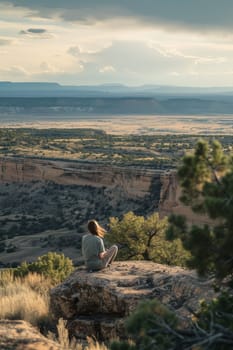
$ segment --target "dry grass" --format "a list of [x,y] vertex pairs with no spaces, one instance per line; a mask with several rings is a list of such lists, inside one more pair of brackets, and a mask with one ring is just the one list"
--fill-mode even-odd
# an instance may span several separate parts
[[10,270],[1,271],[0,280],[0,319],[19,319],[27,321],[35,326],[39,326],[43,320],[47,319],[49,312],[49,300],[47,292],[49,288],[49,281],[41,276],[34,274],[30,274],[24,278],[18,278],[14,279],[13,274]]
[[[68,331],[66,327],[67,322],[60,318],[57,326],[57,330],[58,336],[57,342],[61,345],[62,349],[67,350],[108,350],[108,348],[103,344],[101,344],[91,338],[87,337],[87,345],[83,345],[83,344],[77,342],[74,338],[70,340],[69,338]],[[51,338],[51,333],[50,336]]]
[[83,349],[86,350],[110,350],[103,344],[101,344],[91,339],[87,339],[88,343],[88,345]]
[[[14,278],[13,271],[9,269],[7,270],[0,270],[0,319],[5,319],[24,320],[40,328],[47,324],[50,320],[49,313],[49,290],[52,286],[51,281],[41,275],[33,273],[29,273],[25,278]],[[90,338],[87,339],[87,345],[80,344],[74,339],[70,340],[67,328],[66,327],[66,321],[60,319],[57,326],[57,333],[58,335],[57,340],[54,334],[49,332],[48,338],[55,340],[60,344],[62,349],[67,350],[109,350],[104,344],[100,344]]]
[[31,289],[40,293],[40,295],[45,295],[47,296],[49,291],[53,286],[51,279],[40,274],[34,273],[29,273],[26,277],[20,278],[16,278],[15,280],[26,285],[31,288]]

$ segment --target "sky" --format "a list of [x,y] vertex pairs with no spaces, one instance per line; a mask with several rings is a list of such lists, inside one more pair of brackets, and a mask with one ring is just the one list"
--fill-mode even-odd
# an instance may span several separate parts
[[150,85],[201,86],[233,86],[233,0],[62,0],[0,0],[0,81],[55,82],[65,85],[124,84],[129,86]]

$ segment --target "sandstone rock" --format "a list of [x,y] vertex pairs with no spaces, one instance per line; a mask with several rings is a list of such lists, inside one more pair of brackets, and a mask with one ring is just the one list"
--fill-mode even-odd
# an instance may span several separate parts
[[56,343],[48,339],[43,336],[33,327],[24,321],[6,320],[0,320],[0,349],[3,350],[61,350],[61,347]]
[[117,187],[123,191],[129,198],[134,198],[143,197],[150,194],[152,185],[157,184],[158,189],[160,189],[160,179],[161,171],[159,170],[124,167],[83,162],[60,161],[52,160],[43,160],[27,158],[0,158],[0,183],[13,182],[48,181],[52,181],[59,184],[68,185],[74,184],[79,185],[89,185],[95,187],[100,187],[104,186],[108,188],[113,188]]
[[124,338],[124,320],[136,307],[140,300],[156,298],[168,306],[176,312],[184,323],[187,323],[190,316],[190,308],[194,310],[198,308],[199,300],[212,298],[214,294],[211,288],[211,281],[208,281],[199,279],[195,272],[177,267],[171,267],[146,261],[129,261],[125,262],[115,262],[111,267],[101,271],[89,273],[84,268],[80,268],[70,275],[68,279],[51,291],[51,309],[56,320],[61,317],[69,322],[67,324],[71,335],[81,339],[87,336],[94,336],[100,340],[107,340],[116,337]]
[[68,185],[74,184],[83,186],[88,185],[95,187],[105,187],[110,190],[117,189],[119,193],[121,192],[128,198],[141,198],[153,194],[153,201],[152,205],[156,211],[159,202],[159,211],[161,218],[172,213],[186,216],[189,223],[210,223],[208,217],[193,213],[190,208],[182,204],[179,199],[181,193],[181,189],[178,183],[177,173],[175,170],[165,171],[153,169],[147,169],[128,167],[122,167],[84,162],[61,161],[24,158],[5,157],[0,159],[0,183],[43,181],[51,181],[59,184]]
[[213,220],[212,220],[206,215],[202,215],[199,213],[194,213],[190,207],[183,204],[180,199],[182,193],[181,188],[178,181],[177,171],[173,170],[164,172],[161,176],[161,187],[159,203],[159,214],[161,218],[168,216],[172,214],[185,216],[189,225],[194,224],[213,224]]

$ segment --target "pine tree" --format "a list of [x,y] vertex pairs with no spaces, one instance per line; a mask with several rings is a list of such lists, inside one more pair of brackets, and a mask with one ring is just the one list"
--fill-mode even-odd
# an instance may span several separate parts
[[124,260],[150,260],[159,263],[173,265],[185,265],[188,257],[189,256],[187,251],[183,249],[180,239],[177,239],[171,242],[166,240],[167,218],[159,219],[158,213],[151,214],[148,217],[138,216],[131,212],[127,212],[120,221],[118,218],[110,218],[110,231],[107,237],[106,237],[109,243],[119,244],[119,248],[118,258]]
[[190,261],[190,266],[195,267],[202,274],[213,273],[220,280],[227,278],[233,282],[233,177],[233,159],[232,155],[224,155],[222,147],[218,141],[213,141],[211,145],[202,140],[199,141],[193,154],[185,156],[182,164],[178,171],[179,178],[182,189],[181,201],[185,204],[190,206],[194,212],[205,214],[212,220],[210,225],[198,225],[188,226],[184,217],[176,216],[171,216],[169,220],[171,224],[168,231],[167,235],[169,239],[181,238],[185,248],[191,252],[192,257]]
[[[221,281],[228,282],[232,287],[233,281],[233,157],[224,155],[222,147],[219,142],[215,141],[210,145],[203,141],[198,141],[194,154],[185,156],[178,173],[182,189],[181,201],[192,208],[194,212],[208,215],[212,222],[208,225],[188,226],[185,217],[172,215],[169,220],[171,224],[166,235],[171,239],[180,238],[185,246],[192,254],[190,262],[193,267],[197,268],[200,273],[205,274],[212,273]],[[229,350],[233,348],[233,297],[231,288],[223,289],[217,298],[208,303],[203,300],[200,310],[196,312],[189,328],[183,330],[179,325],[178,319],[164,306],[154,300],[143,303],[130,316],[126,323],[126,328],[131,341],[115,342],[111,345],[111,350],[136,350],[155,349],[162,350],[166,349],[177,350],[193,349],[206,350]]]

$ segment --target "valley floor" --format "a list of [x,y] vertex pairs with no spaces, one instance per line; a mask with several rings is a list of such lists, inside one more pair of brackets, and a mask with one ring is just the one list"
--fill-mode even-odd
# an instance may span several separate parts
[[132,134],[137,135],[180,134],[186,134],[211,135],[209,134],[221,135],[233,133],[233,115],[202,115],[189,115],[185,116],[173,115],[139,115],[100,116],[84,116],[86,117],[64,115],[60,116],[34,116],[29,118],[24,116],[19,116],[1,115],[0,119],[2,128],[35,128],[42,129],[57,128],[61,129],[84,128],[90,128],[102,130],[109,134],[120,135]]

